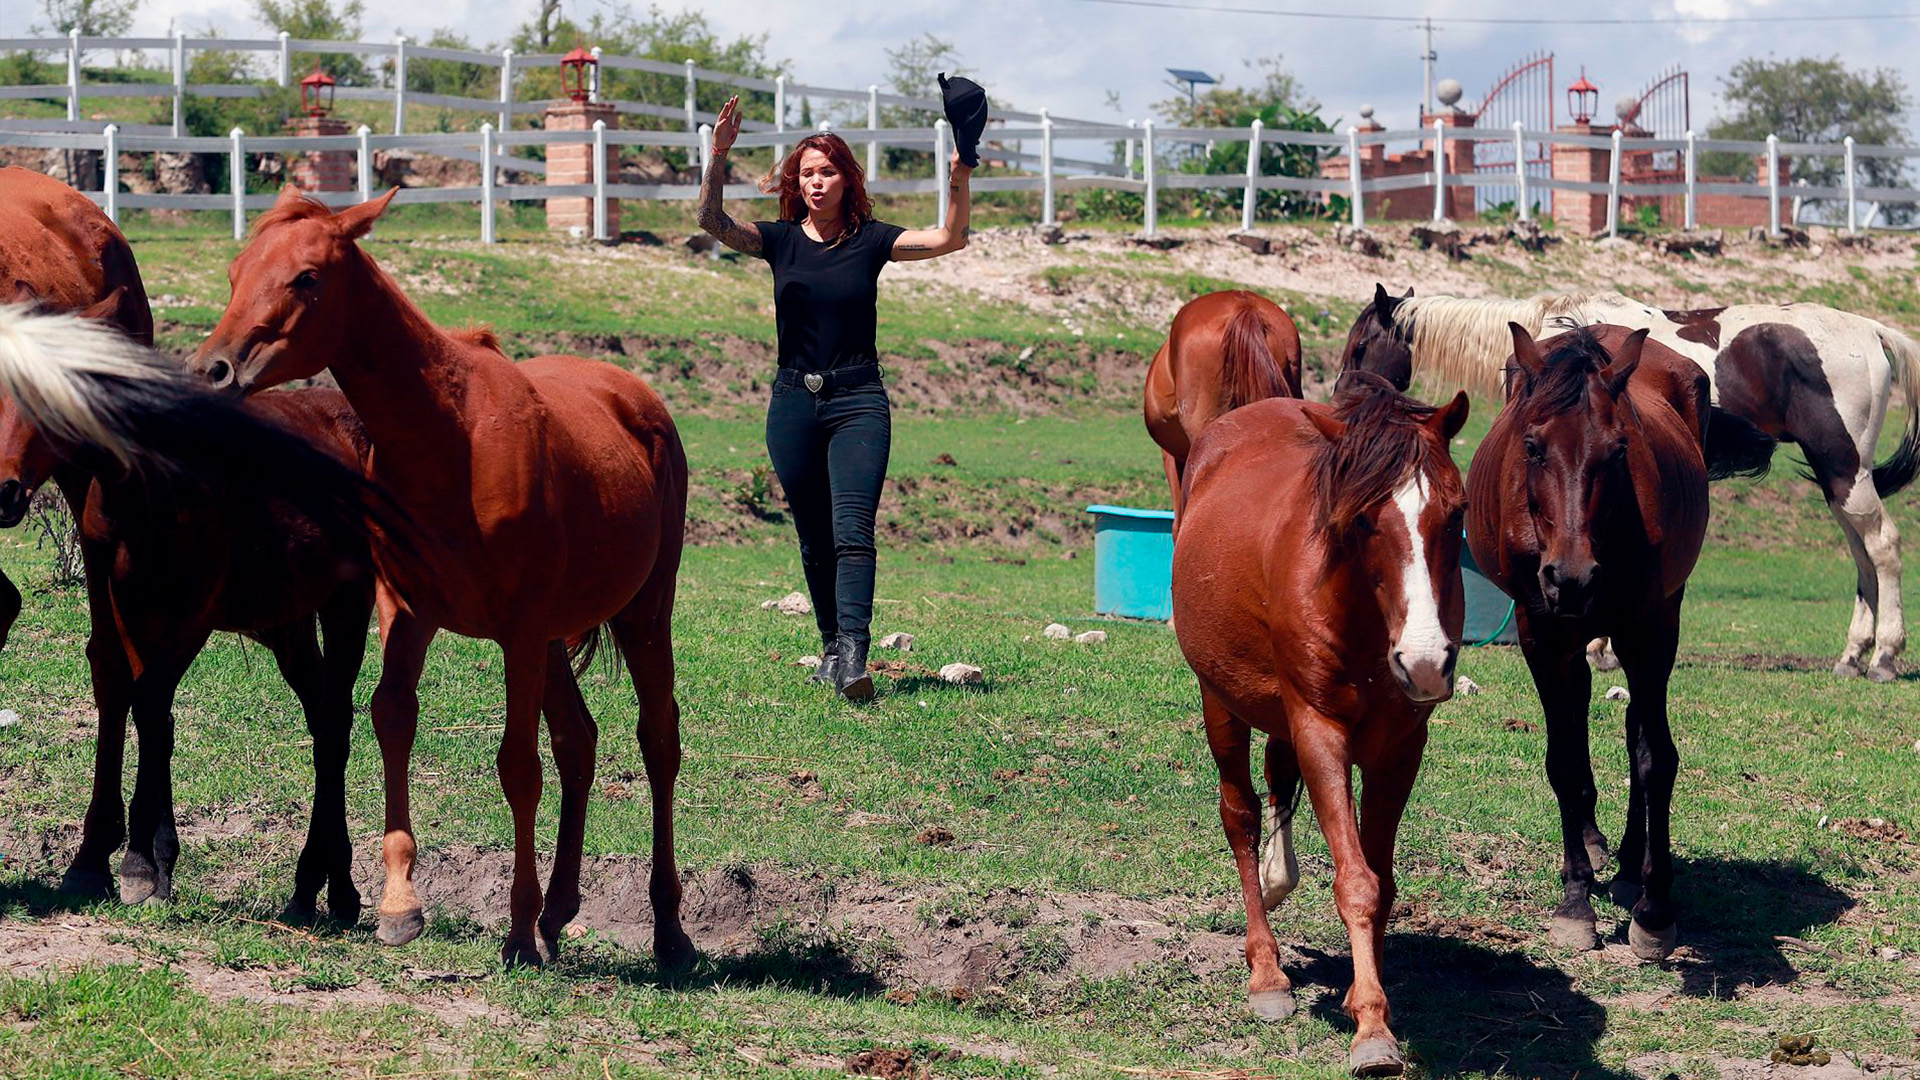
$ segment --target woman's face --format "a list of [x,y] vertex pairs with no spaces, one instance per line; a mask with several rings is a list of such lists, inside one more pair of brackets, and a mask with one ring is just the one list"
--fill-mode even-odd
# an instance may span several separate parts
[[798,174],[800,193],[810,215],[830,220],[839,216],[846,187],[846,178],[824,152],[815,148],[807,148],[801,157]]

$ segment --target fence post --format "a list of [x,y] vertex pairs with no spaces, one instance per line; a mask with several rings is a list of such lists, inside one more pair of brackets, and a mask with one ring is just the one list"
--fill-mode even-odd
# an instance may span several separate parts
[[1607,214],[1607,231],[1610,238],[1617,237],[1620,205],[1620,183],[1622,144],[1622,132],[1617,128],[1611,133],[1611,149],[1609,169]]
[[1350,211],[1352,225],[1357,229],[1365,227],[1365,218],[1363,180],[1359,143],[1359,131],[1357,126],[1351,125],[1347,128],[1348,142],[1350,198],[1351,202]]
[[595,46],[589,51],[595,62],[592,66],[589,75],[589,101],[599,103],[605,100],[602,90],[602,47]]
[[118,223],[118,180],[119,129],[116,124],[109,123],[104,127],[103,172],[103,195],[104,211],[109,220]]
[[1847,229],[1850,234],[1858,233],[1855,167],[1855,140],[1849,135],[1843,141],[1845,160],[1846,195],[1847,209]]
[[[511,118],[514,99],[513,86],[513,62],[514,50],[509,48],[502,51],[502,59],[499,96],[500,104],[498,130],[503,132],[511,130]],[[597,74],[598,65],[593,68]]]
[[290,76],[290,32],[281,29],[278,33],[279,50],[277,72],[277,85],[283,88],[289,86]]
[[[868,126],[870,132],[879,128],[878,84],[870,84],[868,88]],[[871,135],[867,144],[866,165],[866,173],[869,180],[877,176],[878,160],[878,144]]]
[[1041,178],[1042,184],[1042,225],[1055,225],[1055,188],[1053,134],[1053,123],[1046,108],[1042,108],[1039,112],[1041,118],[1042,140]]
[[68,69],[68,121],[75,121],[79,120],[79,101],[81,77],[81,56],[79,42],[80,32],[76,25],[69,30],[70,43]]
[[230,132],[231,145],[230,156],[230,183],[232,194],[233,237],[235,241],[243,241],[245,230],[245,208],[244,203],[247,180],[244,149],[244,131],[236,125]]
[[1256,117],[1251,123],[1246,170],[1246,184],[1243,197],[1242,216],[1242,232],[1250,232],[1254,229],[1257,195],[1256,183],[1259,176],[1260,156],[1260,141],[1263,123]]
[[948,124],[943,117],[934,122],[934,145],[933,149],[937,202],[936,228],[945,227],[949,210],[949,167],[947,150]]
[[[1124,140],[1124,160],[1125,174],[1128,179],[1132,179],[1134,175],[1135,158],[1134,143],[1134,135],[1130,133]],[[1126,125],[1131,129],[1137,129],[1138,121],[1129,119]]]
[[1433,221],[1438,224],[1446,219],[1446,173],[1444,156],[1445,148],[1445,124],[1437,118],[1433,123],[1434,143],[1434,159],[1435,199]]
[[[786,118],[785,93],[787,76],[783,73],[775,76],[774,104],[775,116],[775,134],[784,134],[786,130]],[[773,148],[773,158],[776,166],[785,158],[785,146],[781,143],[776,143]]]
[[482,163],[480,172],[481,200],[481,243],[491,244],[495,243],[494,169],[493,165],[494,149],[494,129],[491,123],[483,122],[480,130]]
[[173,97],[172,134],[176,139],[184,134],[184,101],[186,70],[184,38],[184,32],[176,32],[172,58],[173,66]]
[[1692,129],[1688,129],[1685,134],[1686,143],[1684,165],[1685,192],[1684,205],[1684,227],[1689,230],[1697,229],[1697,143],[1696,134]]
[[399,36],[396,42],[395,73],[395,107],[393,133],[397,135],[404,133],[405,100],[407,85],[407,60],[406,51],[407,37]]
[[357,132],[359,143],[357,156],[358,190],[360,199],[363,203],[371,198],[372,167],[370,143],[370,128],[363,124],[358,127]]
[[604,120],[595,120],[593,127],[593,181],[594,187],[593,236],[596,241],[605,243],[609,238],[607,232],[607,201],[606,124]]
[[1515,120],[1512,125],[1513,130],[1515,161],[1515,174],[1517,190],[1516,208],[1518,220],[1525,222],[1531,220],[1530,196],[1526,171],[1524,125],[1523,121]]
[[1157,225],[1157,201],[1154,133],[1152,119],[1142,122],[1142,147],[1144,187],[1143,196],[1143,234],[1149,238],[1155,236]]
[[1779,176],[1778,155],[1778,138],[1776,134],[1769,134],[1766,140],[1767,150],[1767,181],[1769,208],[1768,213],[1768,236],[1780,236]]

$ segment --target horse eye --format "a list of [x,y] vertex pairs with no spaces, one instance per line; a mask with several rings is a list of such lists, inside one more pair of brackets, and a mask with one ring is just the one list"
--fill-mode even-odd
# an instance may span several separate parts
[[1544,446],[1538,441],[1530,438],[1524,441],[1525,453],[1530,461],[1537,464],[1544,462]]
[[312,270],[305,270],[296,276],[292,284],[294,288],[303,290],[314,289],[318,283],[317,273]]

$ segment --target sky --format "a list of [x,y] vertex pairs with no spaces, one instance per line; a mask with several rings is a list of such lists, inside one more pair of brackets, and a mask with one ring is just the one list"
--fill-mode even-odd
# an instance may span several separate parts
[[[1472,105],[1521,55],[1546,50],[1556,54],[1556,81],[1564,88],[1583,68],[1600,90],[1601,114],[1674,63],[1691,72],[1693,126],[1702,130],[1720,112],[1720,77],[1743,56],[1840,56],[1853,66],[1904,69],[1920,43],[1920,5],[1853,0],[1807,4],[1778,0],[1617,0],[1607,4],[1569,5],[1520,0],[1160,0],[1172,4],[1357,13],[1392,17],[1389,21],[1360,22],[1247,13],[1126,6],[1089,0],[657,0],[665,10],[699,9],[723,38],[766,33],[770,58],[788,61],[796,81],[857,89],[886,78],[886,50],[927,32],[956,45],[962,62],[995,99],[1023,109],[1050,108],[1055,116],[1094,120],[1147,118],[1152,103],[1170,95],[1166,67],[1196,68],[1235,84],[1257,82],[1256,60],[1277,57],[1332,122],[1345,126],[1368,104],[1389,128],[1411,126],[1421,94],[1423,36],[1413,25],[1422,16],[1436,20],[1434,78],[1455,77]],[[500,39],[530,16],[536,0],[410,0],[406,4],[371,3],[364,32],[370,41],[451,28],[479,44]],[[162,36],[175,24],[191,32],[211,24],[231,36],[258,34],[245,0],[143,0],[134,32]],[[1620,18],[1645,20],[1912,12],[1915,18],[1876,22],[1593,25],[1491,25],[1449,22],[1449,18]],[[0,0],[0,36],[23,35],[40,17],[38,0]],[[563,0],[566,13],[584,20],[609,0]],[[1107,104],[1109,91],[1118,94],[1119,112]],[[1564,90],[1556,107],[1564,118]]]

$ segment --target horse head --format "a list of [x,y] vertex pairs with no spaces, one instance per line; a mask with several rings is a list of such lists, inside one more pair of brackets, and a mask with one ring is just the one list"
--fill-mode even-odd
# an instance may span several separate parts
[[1461,392],[1442,408],[1428,407],[1399,394],[1383,376],[1351,372],[1344,376],[1331,413],[1315,410],[1306,414],[1327,442],[1311,464],[1318,517],[1334,567],[1346,569],[1369,589],[1386,628],[1387,668],[1409,699],[1429,704],[1450,698],[1464,621],[1464,600],[1460,563],[1465,494],[1460,474],[1447,449],[1469,414],[1468,398]]
[[319,374],[345,346],[364,293],[356,285],[378,271],[356,245],[387,207],[399,189],[336,213],[289,186],[255,226],[253,239],[229,267],[231,299],[215,330],[188,361],[188,369],[202,376],[217,391],[240,395]]
[[1523,455],[1526,500],[1539,558],[1538,578],[1541,598],[1548,613],[1578,618],[1589,614],[1604,582],[1604,540],[1613,524],[1641,517],[1628,456],[1638,419],[1626,394],[1629,380],[1640,360],[1648,330],[1636,330],[1611,354],[1590,329],[1577,329],[1556,339],[1552,351],[1545,355],[1524,327],[1510,323],[1515,352],[1508,378]]
[[1410,336],[1405,328],[1397,327],[1394,320],[1395,311],[1401,302],[1414,296],[1410,286],[1404,295],[1396,297],[1388,293],[1382,284],[1376,283],[1375,297],[1360,313],[1349,334],[1341,355],[1340,372],[1365,371],[1384,377],[1398,392],[1405,393],[1410,386],[1412,371]]

